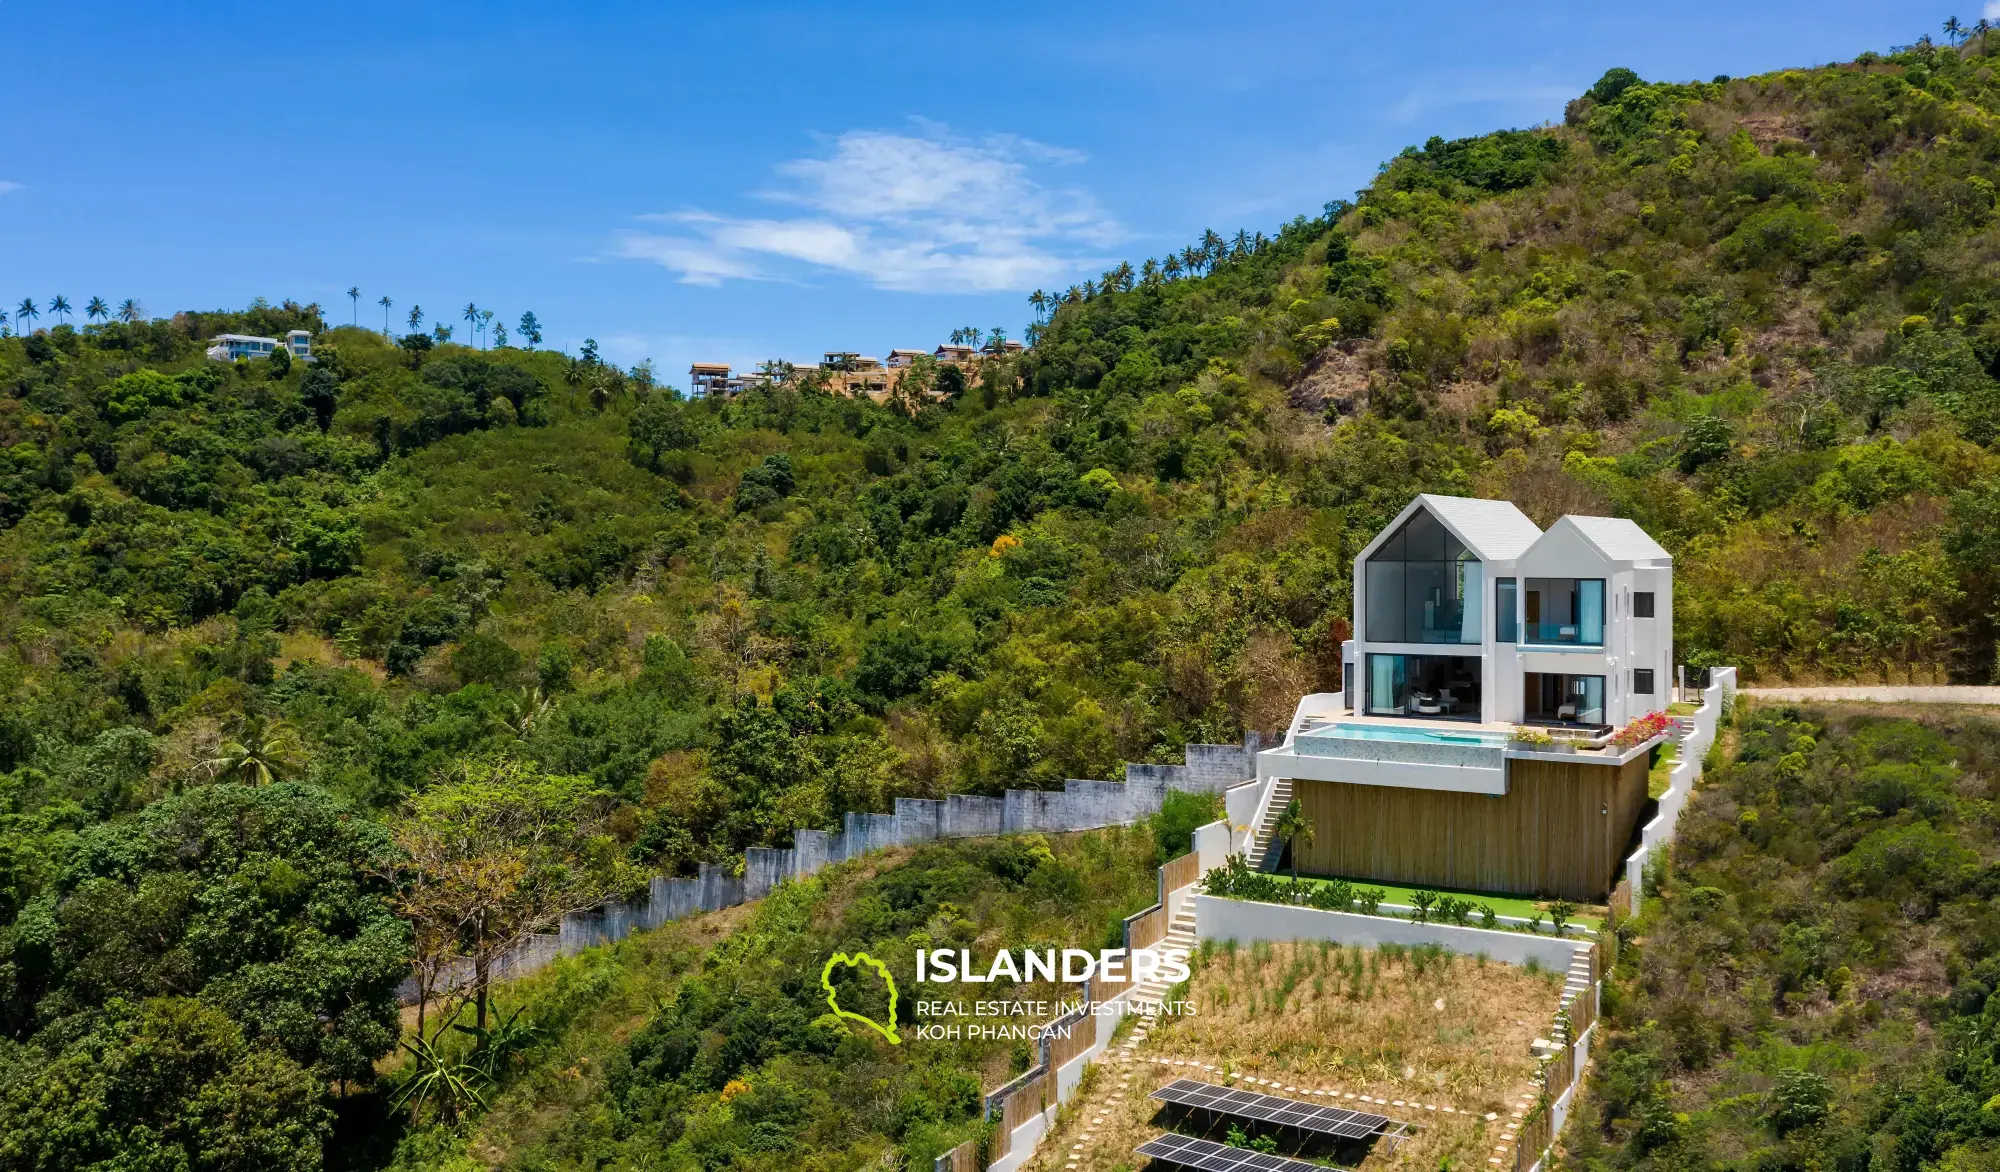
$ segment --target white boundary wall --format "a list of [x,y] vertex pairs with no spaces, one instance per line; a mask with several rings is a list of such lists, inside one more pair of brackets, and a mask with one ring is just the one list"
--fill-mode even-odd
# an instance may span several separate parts
[[1703,691],[1701,705],[1690,720],[1692,728],[1680,741],[1679,759],[1670,773],[1669,789],[1659,800],[1657,814],[1641,831],[1640,845],[1626,861],[1626,876],[1630,891],[1630,914],[1638,914],[1643,896],[1644,871],[1655,854],[1672,842],[1679,818],[1701,773],[1703,760],[1716,738],[1726,694],[1736,692],[1736,668],[1713,668],[1708,687]]
[[1590,949],[1592,941],[1447,924],[1419,923],[1404,919],[1249,901],[1196,893],[1193,897],[1198,939],[1253,944],[1257,942],[1328,941],[1377,949],[1384,944],[1411,946],[1436,944],[1452,952],[1467,955],[1483,954],[1496,961],[1521,966],[1531,959],[1542,968],[1559,972],[1566,971],[1577,953]]

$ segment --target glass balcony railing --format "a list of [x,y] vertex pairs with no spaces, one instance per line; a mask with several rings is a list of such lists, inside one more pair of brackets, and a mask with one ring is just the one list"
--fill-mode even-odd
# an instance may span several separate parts
[[1601,623],[1586,625],[1574,623],[1531,623],[1524,624],[1522,642],[1549,645],[1603,646],[1603,628]]

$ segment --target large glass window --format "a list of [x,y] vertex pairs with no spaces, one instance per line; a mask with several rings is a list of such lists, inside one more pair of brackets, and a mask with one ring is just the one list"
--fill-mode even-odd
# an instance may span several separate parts
[[1517,580],[1510,577],[1496,579],[1496,610],[1495,617],[1496,641],[1503,643],[1515,643],[1518,639],[1518,613]]
[[1524,717],[1531,723],[1595,726],[1604,726],[1605,677],[1596,675],[1578,675],[1529,672],[1524,675]]
[[1368,660],[1366,713],[1372,715],[1478,721],[1481,717],[1481,659],[1469,656],[1418,656],[1370,654]]
[[1604,641],[1605,584],[1603,579],[1547,578],[1526,578],[1523,587],[1525,628],[1521,641],[1532,643],[1602,646]]
[[1373,642],[1478,644],[1482,636],[1483,565],[1426,510],[1421,508],[1368,558],[1365,577],[1366,611],[1365,638]]

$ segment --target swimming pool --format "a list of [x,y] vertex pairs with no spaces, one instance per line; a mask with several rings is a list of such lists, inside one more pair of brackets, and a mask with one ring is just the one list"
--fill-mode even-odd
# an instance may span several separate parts
[[1348,723],[1332,723],[1301,732],[1301,737],[1443,745],[1489,747],[1503,747],[1509,738],[1507,733],[1479,730],[1431,730],[1398,725],[1368,725]]

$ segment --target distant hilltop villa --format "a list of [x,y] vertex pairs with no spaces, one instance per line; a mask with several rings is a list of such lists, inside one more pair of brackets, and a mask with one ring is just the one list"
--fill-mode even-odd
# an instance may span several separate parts
[[285,348],[293,359],[304,361],[311,361],[311,334],[308,330],[296,329],[288,332],[282,341],[275,338],[227,333],[214,338],[205,353],[209,359],[228,362],[239,359],[268,358],[280,347]]
[[892,349],[885,360],[853,352],[829,351],[815,364],[765,363],[758,371],[735,374],[727,363],[695,362],[689,369],[690,396],[694,397],[729,397],[751,388],[789,381],[802,370],[816,374],[831,392],[865,396],[879,401],[887,398],[920,360],[969,371],[984,361],[1018,355],[1027,348],[1019,341],[1000,339],[983,348],[958,343],[941,345],[932,350]]

